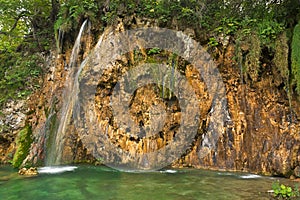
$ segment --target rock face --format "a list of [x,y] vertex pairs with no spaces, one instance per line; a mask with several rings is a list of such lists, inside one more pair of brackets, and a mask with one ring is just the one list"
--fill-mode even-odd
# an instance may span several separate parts
[[[296,174],[299,164],[300,149],[299,118],[299,102],[293,100],[289,102],[287,93],[279,87],[273,84],[279,75],[271,66],[261,70],[261,75],[254,83],[249,79],[244,79],[238,66],[233,62],[234,45],[230,44],[226,50],[226,60],[219,58],[216,62],[226,89],[226,107],[227,111],[224,126],[215,128],[214,132],[220,134],[217,141],[204,141],[210,129],[209,123],[211,119],[212,106],[214,102],[198,72],[194,68],[184,64],[183,60],[179,59],[177,70],[182,71],[194,87],[198,94],[200,118],[198,132],[190,146],[181,158],[173,163],[174,167],[189,166],[199,168],[245,171],[273,175],[283,175],[288,177],[292,174]],[[97,149],[97,156],[102,157],[106,160],[118,161],[118,164],[127,164],[131,158],[125,155],[120,156],[115,153],[110,154],[106,152],[113,152],[113,148],[119,148],[138,158],[137,154],[146,155],[167,145],[173,141],[180,125],[181,112],[178,103],[168,104],[168,98],[162,97],[154,92],[157,88],[151,86],[138,89],[131,99],[130,114],[123,117],[131,117],[135,122],[146,126],[150,123],[149,104],[160,105],[167,110],[171,107],[172,111],[168,116],[161,132],[154,137],[148,139],[131,136],[131,130],[126,130],[119,127],[110,103],[113,88],[121,75],[130,68],[128,61],[132,57],[128,54],[126,58],[122,58],[112,67],[103,72],[103,76],[99,80],[95,100],[97,121],[100,125],[100,129],[114,146],[107,146],[100,142],[99,138],[90,139],[92,146],[87,149]],[[159,62],[167,62],[168,58],[159,57]],[[160,157],[154,156],[152,162],[159,162]],[[208,152],[203,156],[203,149],[208,146]],[[88,126],[85,130],[90,133],[94,131]],[[142,165],[145,157],[141,157],[138,162]],[[83,74],[83,79],[88,85],[93,83],[85,79]],[[148,57],[141,60],[153,59]],[[165,53],[166,57],[171,56]],[[168,156],[167,153],[161,156]],[[157,99],[162,99],[163,103]],[[146,160],[150,160],[149,155]]]
[[[96,80],[89,79],[89,75],[95,72],[100,63],[88,63],[81,75],[80,80],[83,85],[95,87],[94,96],[90,96],[86,88],[80,87],[78,95],[83,102],[92,97],[93,105],[84,105],[79,113],[73,112],[72,118],[68,122],[68,127],[64,139],[64,146],[62,150],[62,163],[100,160],[105,159],[106,163],[117,160],[118,164],[128,164],[132,158],[111,153],[110,149],[117,148],[133,156],[140,156],[138,162],[146,168],[149,162],[160,160],[165,154],[152,156],[148,154],[162,149],[176,139],[183,113],[177,97],[170,92],[152,84],[137,89],[132,95],[129,110],[130,115],[125,116],[131,118],[135,123],[146,128],[156,116],[155,113],[165,109],[165,117],[155,119],[165,123],[157,125],[162,131],[153,135],[150,130],[139,136],[130,134],[134,131],[120,127],[115,118],[110,102],[113,89],[121,76],[141,63],[157,61],[161,63],[170,64],[170,60],[175,62],[180,73],[185,76],[195,91],[198,103],[198,111],[201,117],[197,118],[199,125],[195,135],[181,156],[171,164],[175,167],[188,167],[243,171],[272,175],[294,176],[299,177],[300,155],[300,126],[299,122],[300,112],[300,105],[295,96],[289,97],[281,83],[277,84],[280,73],[275,70],[271,61],[263,63],[258,76],[254,81],[248,76],[241,74],[241,69],[234,61],[235,46],[230,39],[222,53],[217,54],[214,59],[225,89],[224,93],[226,101],[221,108],[226,110],[223,126],[210,126],[214,102],[214,97],[209,92],[208,85],[197,69],[181,57],[173,58],[171,52],[149,53],[150,49],[138,47],[135,52],[128,52],[120,57],[108,67],[103,65],[102,77]],[[52,60],[52,67],[47,77],[42,91],[32,96],[34,100],[31,107],[32,113],[29,117],[33,130],[35,141],[32,145],[30,154],[25,162],[42,165],[47,157],[47,150],[53,138],[52,131],[59,123],[60,110],[62,106],[64,82],[68,73],[65,69],[64,63],[69,61],[71,51],[67,51],[64,55],[55,56]],[[92,106],[96,106],[90,115],[96,123],[87,126],[86,118],[82,118],[82,112],[88,112]],[[82,53],[78,58],[78,64],[87,56],[87,39],[83,37]],[[89,137],[97,127],[102,135],[95,137]],[[207,135],[215,133],[219,134],[216,141],[211,140]],[[150,23],[140,21],[133,27],[143,27]],[[121,21],[117,27],[118,31],[125,29]],[[111,142],[110,146],[101,142],[106,138]],[[112,46],[104,46],[107,52],[111,52]],[[196,120],[186,117],[191,122]],[[93,56],[98,56],[95,52]]]
[[294,169],[294,173],[296,177],[300,177],[300,166],[298,166]]
[[[202,159],[198,159],[196,148],[179,162],[200,168],[204,167],[231,170],[240,170],[275,175],[286,175],[293,174],[293,168],[299,168],[300,149],[299,102],[293,100],[290,107],[286,92],[274,85],[275,80],[278,75],[272,72],[272,68],[264,68],[260,80],[252,84],[248,82],[243,83],[237,67],[225,62],[223,67],[219,68],[226,86],[229,112],[232,121],[224,127],[226,131],[219,139],[217,147],[209,155]],[[201,146],[201,140],[197,143]]]
[[2,115],[0,115],[0,163],[6,163],[9,161],[7,160],[12,160],[12,157],[16,148],[15,141],[18,132],[25,126],[26,114],[28,111],[26,107],[26,102],[23,100],[19,101],[10,101],[5,105],[3,110],[2,111]]

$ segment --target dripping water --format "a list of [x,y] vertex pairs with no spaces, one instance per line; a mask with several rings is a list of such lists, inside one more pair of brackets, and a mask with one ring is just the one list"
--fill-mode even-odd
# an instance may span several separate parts
[[[77,62],[77,57],[78,57],[81,45],[81,39],[83,32],[85,29],[86,23],[87,25],[87,20],[85,20],[82,25],[80,29],[79,33],[77,37],[74,45],[72,51],[70,59],[69,67],[74,68],[78,67],[76,66]],[[77,71],[75,70],[77,69],[73,70],[73,71]]]
[[172,93],[174,90],[175,75],[175,61],[176,60],[172,59],[171,72],[170,84],[170,88],[169,99],[173,98],[172,97]]
[[[73,108],[73,117],[76,124],[76,120],[81,120],[80,117],[80,105],[78,97],[80,89],[79,86],[79,77],[83,69],[86,65],[87,61],[88,63],[88,58],[86,58],[81,64],[76,74],[75,73],[74,85],[72,94],[73,94],[72,98],[74,103]],[[103,33],[101,37],[100,37],[98,45],[102,45],[101,44],[103,40],[104,35]]]
[[64,36],[64,31],[60,29],[58,30],[58,34],[57,43],[58,53],[61,53],[62,52],[62,48]]

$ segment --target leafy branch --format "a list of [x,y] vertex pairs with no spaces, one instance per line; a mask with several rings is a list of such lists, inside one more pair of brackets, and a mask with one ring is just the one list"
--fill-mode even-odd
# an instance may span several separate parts
[[19,15],[15,17],[15,21],[11,28],[9,29],[11,30],[5,31],[0,30],[0,34],[8,35],[13,32],[13,30],[17,27],[19,20],[26,16],[28,16],[30,13],[27,11],[22,11]]

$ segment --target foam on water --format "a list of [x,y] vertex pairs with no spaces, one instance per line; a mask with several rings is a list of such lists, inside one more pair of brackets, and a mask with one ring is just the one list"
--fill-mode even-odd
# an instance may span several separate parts
[[261,176],[254,174],[247,174],[245,175],[241,175],[240,178],[245,179],[250,179],[261,178]]
[[173,173],[171,174],[176,173],[178,172],[175,170],[165,170],[163,171],[159,171],[162,173]]
[[38,172],[41,174],[56,174],[70,171],[74,171],[74,170],[79,167],[73,166],[48,166],[44,167],[38,168]]
[[158,173],[156,172],[163,173],[168,173],[173,174],[178,172],[179,171],[169,169],[165,170],[158,170],[160,171],[152,170],[127,170],[129,169],[123,170],[125,169],[121,170],[119,169],[117,170],[121,172],[132,173]]

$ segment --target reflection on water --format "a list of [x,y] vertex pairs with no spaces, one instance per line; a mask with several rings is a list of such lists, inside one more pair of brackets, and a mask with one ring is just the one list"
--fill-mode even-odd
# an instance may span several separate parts
[[20,199],[37,200],[60,199],[67,200],[92,199],[131,200],[140,199],[144,200],[151,199],[170,199],[174,200],[219,199],[223,200],[228,199],[232,200],[239,199],[269,199],[270,196],[267,194],[267,190],[271,189],[272,183],[276,180],[273,178],[248,174],[221,172],[191,169],[161,170],[161,171],[146,173],[135,173],[121,172],[105,167],[85,166],[81,165],[76,168],[69,166],[63,169],[72,169],[72,171],[68,171],[58,174],[40,174],[34,177],[28,177],[18,176],[16,171],[7,166],[0,168],[0,199]]

